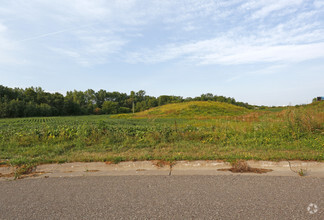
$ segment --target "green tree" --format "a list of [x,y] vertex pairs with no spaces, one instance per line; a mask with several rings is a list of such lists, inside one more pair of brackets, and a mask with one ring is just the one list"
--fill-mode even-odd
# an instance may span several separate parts
[[8,109],[9,115],[7,116],[12,117],[23,117],[24,115],[24,110],[25,106],[24,102],[17,99],[13,100],[12,99],[9,103]]
[[102,106],[102,112],[105,114],[114,114],[118,113],[118,104],[117,102],[109,101],[104,101],[103,105]]
[[96,103],[99,108],[101,108],[103,103],[105,102],[103,101],[106,101],[107,92],[104,90],[103,89],[99,90],[96,94]]
[[41,103],[41,104],[37,106],[38,112],[39,110],[39,115],[42,116],[51,116],[52,114],[52,110],[51,106],[45,103]]
[[39,116],[38,110],[36,106],[35,102],[29,101],[30,102],[26,103],[26,105],[24,109],[24,116],[29,117]]

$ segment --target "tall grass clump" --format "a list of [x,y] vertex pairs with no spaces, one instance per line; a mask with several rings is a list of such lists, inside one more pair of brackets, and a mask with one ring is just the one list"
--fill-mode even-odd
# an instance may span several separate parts
[[285,111],[285,121],[289,129],[292,134],[301,134],[319,132],[323,132],[324,126],[324,114],[318,110],[317,109],[299,108],[291,108]]

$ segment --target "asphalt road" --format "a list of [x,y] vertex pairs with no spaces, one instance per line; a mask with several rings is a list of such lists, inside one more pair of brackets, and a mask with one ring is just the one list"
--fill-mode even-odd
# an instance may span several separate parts
[[[243,175],[223,176],[112,176],[34,179],[26,179],[15,181],[0,181],[0,219],[324,219],[324,178],[294,177],[242,176]],[[310,207],[311,215],[307,209],[310,203],[316,204]]]

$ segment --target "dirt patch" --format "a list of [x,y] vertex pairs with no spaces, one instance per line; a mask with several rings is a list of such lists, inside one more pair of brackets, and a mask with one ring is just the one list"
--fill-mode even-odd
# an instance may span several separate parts
[[84,172],[98,172],[100,170],[87,170]]
[[0,173],[0,178],[8,178],[23,179],[29,177],[35,177],[39,176],[43,174],[45,174],[45,172],[31,172],[33,173],[20,174],[18,177],[16,173],[12,173],[4,174]]
[[161,160],[154,160],[156,161],[152,161],[153,165],[154,165],[160,168],[167,166],[172,167],[175,163],[176,162],[172,162]]
[[24,164],[26,165],[16,166],[15,165],[14,170],[13,172],[4,174],[0,173],[0,178],[7,178],[22,179],[28,177],[35,177],[43,174],[46,172],[36,172],[36,166],[34,165],[28,164]]
[[43,174],[45,174],[45,172],[31,172],[33,173],[24,174],[18,177],[18,179],[21,179],[29,177],[35,177],[39,176]]
[[138,169],[135,171],[146,171],[146,169]]
[[10,173],[4,174],[0,173],[0,178],[5,177],[3,178],[7,178],[14,177],[14,173]]
[[270,172],[274,170],[270,169],[254,168],[253,168],[248,165],[246,161],[242,160],[240,160],[233,163],[232,164],[232,168],[222,169],[218,169],[218,171],[230,171],[234,173],[256,173],[260,174]]
[[0,164],[0,167],[10,167],[10,165],[4,164]]

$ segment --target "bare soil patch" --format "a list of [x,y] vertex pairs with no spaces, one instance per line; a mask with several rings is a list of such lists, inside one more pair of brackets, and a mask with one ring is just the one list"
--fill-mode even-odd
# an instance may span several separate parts
[[161,168],[167,166],[171,167],[177,162],[172,162],[161,160],[157,160],[153,161],[153,164],[158,167]]
[[87,170],[84,172],[98,172],[100,170]]
[[233,163],[232,164],[232,168],[222,169],[218,169],[218,171],[230,171],[234,173],[256,173],[260,174],[269,172],[273,171],[272,169],[254,168],[250,167],[247,163],[247,162],[243,160],[240,160]]

